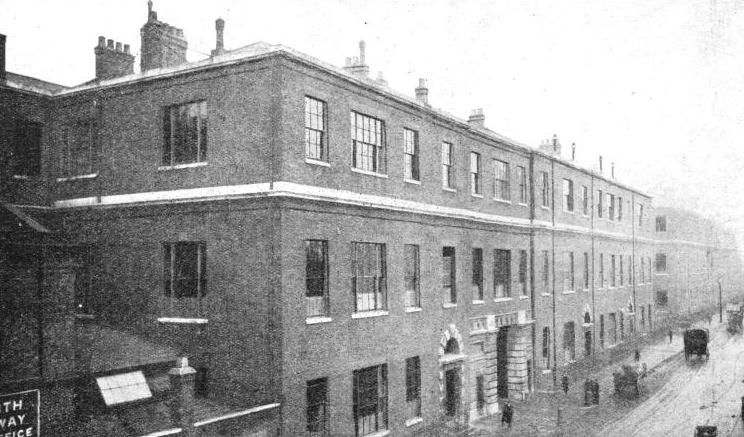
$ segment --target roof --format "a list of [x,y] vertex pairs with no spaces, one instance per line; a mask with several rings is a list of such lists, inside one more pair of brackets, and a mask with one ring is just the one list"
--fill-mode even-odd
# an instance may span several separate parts
[[356,76],[341,68],[286,46],[259,41],[254,43],[197,61],[165,68],[153,69],[107,80],[91,81],[69,88],[41,81],[40,82],[49,85],[40,93],[51,96],[64,96],[97,89],[102,89],[171,77],[186,73],[227,66],[269,57],[275,55],[283,55],[330,73],[361,86],[440,118],[487,139],[497,142],[518,152],[527,153],[536,153],[549,159],[554,160],[597,178],[647,197],[651,196],[636,189],[605,176],[595,171],[578,165],[561,157],[544,152],[535,147],[517,141],[486,128],[478,128],[444,110],[432,107],[419,101],[412,97],[398,92],[385,84],[370,78]]
[[13,88],[45,95],[53,95],[66,88],[65,86],[45,81],[35,78],[10,72],[6,72],[6,78],[5,85]]

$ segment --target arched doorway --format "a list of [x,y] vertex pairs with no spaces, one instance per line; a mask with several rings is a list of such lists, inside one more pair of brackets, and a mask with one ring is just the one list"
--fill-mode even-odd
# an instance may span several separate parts
[[439,355],[440,367],[440,392],[442,405],[446,419],[458,421],[463,412],[462,403],[462,396],[463,364],[465,357],[461,352],[461,346],[462,338],[454,325],[450,325],[443,335],[440,341]]

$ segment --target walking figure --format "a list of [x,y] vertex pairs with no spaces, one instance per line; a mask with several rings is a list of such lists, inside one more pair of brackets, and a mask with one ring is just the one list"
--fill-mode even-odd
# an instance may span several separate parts
[[635,349],[634,355],[634,359],[636,362],[640,361],[640,351],[637,349]]
[[669,339],[670,344],[672,341],[673,335],[673,331],[670,329],[668,333]]
[[507,400],[504,406],[504,409],[502,413],[501,423],[502,427],[503,427],[505,423],[510,430],[513,416],[513,409],[509,400]]
[[565,395],[567,393],[569,389],[569,379],[567,375],[563,375],[562,378],[562,387]]

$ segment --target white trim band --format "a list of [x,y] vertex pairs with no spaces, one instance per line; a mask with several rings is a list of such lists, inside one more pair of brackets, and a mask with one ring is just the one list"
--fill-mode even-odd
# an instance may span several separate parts
[[239,417],[270,409],[276,408],[280,406],[280,403],[273,403],[251,408],[243,411],[241,411],[232,413],[222,416],[193,423],[193,427],[198,427],[221,421]]

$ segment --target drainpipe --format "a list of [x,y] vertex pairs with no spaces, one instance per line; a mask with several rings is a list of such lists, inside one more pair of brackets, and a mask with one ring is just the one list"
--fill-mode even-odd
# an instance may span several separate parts
[[553,383],[555,388],[557,385],[557,371],[556,320],[556,301],[555,278],[555,208],[555,160],[551,157],[551,225],[551,265],[552,277],[551,281],[552,293],[552,335],[553,339],[552,343],[553,355]]

